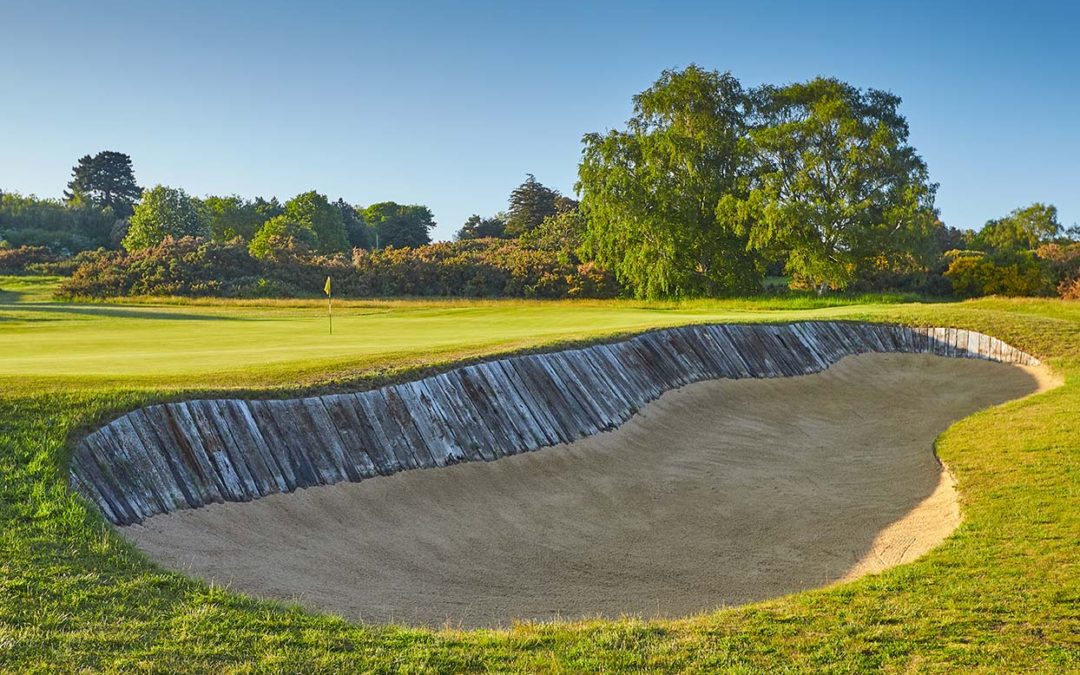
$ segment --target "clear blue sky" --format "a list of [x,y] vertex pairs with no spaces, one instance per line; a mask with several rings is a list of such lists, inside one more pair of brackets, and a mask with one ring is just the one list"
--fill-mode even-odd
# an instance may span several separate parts
[[938,203],[947,224],[970,228],[1035,200],[1055,203],[1065,225],[1080,221],[1080,5],[1074,2],[530,2],[208,2],[0,0],[0,55],[5,83],[0,105],[0,189],[58,197],[78,156],[107,148],[131,154],[140,184],[181,186],[193,194],[292,195],[310,188],[358,204],[389,200],[430,205],[439,224],[435,238],[449,238],[469,214],[497,212],[527,172],[568,194],[573,190],[582,134],[622,125],[631,113],[631,96],[649,85],[664,68],[698,65],[732,72],[746,84],[782,83],[826,75],[899,94],[917,147],[940,186]]

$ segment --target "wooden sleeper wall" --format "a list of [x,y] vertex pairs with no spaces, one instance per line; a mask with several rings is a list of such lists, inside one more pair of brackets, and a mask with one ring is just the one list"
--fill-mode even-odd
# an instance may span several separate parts
[[789,376],[819,372],[847,355],[868,352],[926,353],[1034,365],[1037,359],[993,337],[961,329],[827,322],[807,322],[781,325],[704,325],[657,330],[621,342],[544,354],[519,356],[463,367],[428,378],[355,394],[338,394],[290,400],[198,400],[155,405],[129,412],[83,438],[75,449],[69,470],[73,487],[100,508],[107,519],[118,525],[137,523],[153,515],[220,502],[247,501],[275,493],[469,461],[487,461],[574,440],[617,427],[647,403],[682,385],[710,379]]

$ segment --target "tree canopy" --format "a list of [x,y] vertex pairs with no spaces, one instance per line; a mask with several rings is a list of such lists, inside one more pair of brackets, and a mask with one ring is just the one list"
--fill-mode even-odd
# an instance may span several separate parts
[[210,235],[214,240],[225,242],[238,238],[249,242],[267,220],[283,213],[283,208],[276,199],[266,200],[260,197],[253,200],[247,200],[235,195],[230,196],[208,196],[200,201],[207,217]]
[[691,66],[682,71],[665,71],[654,85],[634,98],[634,114],[623,130],[585,135],[578,187],[582,195],[581,207],[586,219],[585,247],[595,260],[611,270],[640,297],[704,295],[757,289],[762,273],[759,254],[747,250],[747,237],[717,217],[717,205],[723,197],[743,191],[747,159],[745,141],[750,100],[734,76]]
[[746,190],[736,190],[722,198],[717,210],[719,219],[747,238],[752,250],[777,252],[786,258],[787,271],[820,288],[844,288],[854,277],[860,265],[871,259],[911,254],[933,239],[937,218],[934,202],[936,185],[930,183],[925,163],[908,143],[908,123],[898,111],[900,98],[890,93],[871,89],[863,91],[837,80],[822,78],[781,87],[766,86],[754,93],[759,119],[749,132],[747,142],[750,169],[745,175]]
[[975,237],[975,245],[980,249],[1003,252],[1012,252],[1035,249],[1042,244],[1051,241],[1062,233],[1056,206],[1039,203],[1035,203],[1026,207],[1014,209],[1007,217],[988,221]]
[[101,207],[111,208],[117,217],[124,218],[132,216],[134,205],[139,199],[143,190],[136,184],[130,156],[115,151],[102,151],[93,156],[86,155],[79,159],[72,171],[72,179],[68,184],[64,196],[68,202],[76,204],[88,203]]
[[368,206],[363,212],[363,218],[371,226],[376,237],[376,247],[381,248],[392,246],[397,248],[422,246],[431,242],[430,231],[436,224],[430,209],[421,205],[403,205],[393,202],[382,202]]
[[467,220],[460,230],[455,234],[455,239],[462,240],[490,238],[506,238],[506,219],[500,214],[485,218],[473,213]]
[[301,253],[312,252],[323,254],[345,253],[351,250],[341,210],[336,204],[331,204],[326,197],[313,190],[298,195],[284,204],[282,213],[265,222],[250,242],[249,249],[255,257],[265,258],[277,252]]
[[57,254],[71,254],[84,250],[110,245],[110,235],[116,219],[112,211],[89,204],[73,205],[50,199],[41,199],[31,195],[25,196],[12,192],[2,192],[0,196],[0,241],[14,247],[23,246],[42,246]]
[[182,189],[158,185],[143,193],[143,199],[135,208],[130,220],[130,226],[122,243],[125,249],[132,251],[147,248],[159,244],[167,237],[180,238],[186,236],[205,237],[209,236],[209,226],[207,217],[197,200],[191,197]]
[[352,248],[371,249],[373,245],[371,232],[361,213],[355,208],[340,198],[333,204],[341,213],[348,240]]

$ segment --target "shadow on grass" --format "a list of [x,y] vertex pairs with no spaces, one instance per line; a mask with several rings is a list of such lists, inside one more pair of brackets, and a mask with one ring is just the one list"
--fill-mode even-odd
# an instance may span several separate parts
[[244,317],[176,312],[166,312],[143,309],[134,309],[106,306],[75,306],[57,303],[22,303],[10,301],[7,296],[19,294],[12,291],[0,291],[0,310],[23,312],[57,313],[114,318],[121,318],[167,320],[233,321],[246,321]]

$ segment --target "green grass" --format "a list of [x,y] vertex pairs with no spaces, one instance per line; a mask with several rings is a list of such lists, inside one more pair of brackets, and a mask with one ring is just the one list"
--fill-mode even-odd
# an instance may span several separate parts
[[[351,302],[335,305],[335,336],[325,335],[325,307],[317,301],[240,302],[149,299],[120,303],[77,305],[49,302],[55,280],[0,277],[0,670],[302,671],[321,670],[429,671],[736,670],[926,671],[947,670],[1060,672],[1080,669],[1079,464],[1080,445],[1080,302],[990,299],[961,303],[898,303],[903,298],[793,298],[675,303],[609,302]],[[517,626],[507,631],[430,631],[360,625],[275,603],[252,600],[158,568],[130,547],[65,486],[67,451],[77,434],[126,409],[164,398],[205,395],[223,390],[275,396],[338,387],[361,387],[459,359],[601,339],[654,327],[706,321],[782,321],[810,318],[837,318],[964,326],[994,334],[1047,360],[1068,381],[1053,391],[983,412],[956,424],[940,439],[937,450],[958,476],[965,521],[946,543],[918,561],[857,582],[678,621],[616,621]]]

